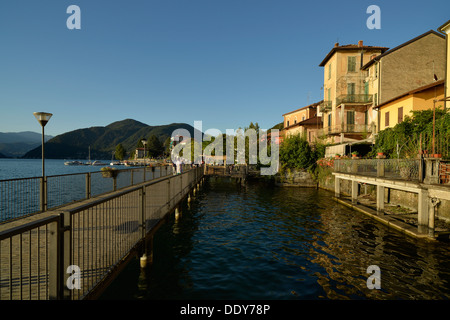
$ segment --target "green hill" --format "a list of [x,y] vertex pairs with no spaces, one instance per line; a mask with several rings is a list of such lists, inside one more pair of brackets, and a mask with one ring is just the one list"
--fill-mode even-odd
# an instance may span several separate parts
[[[128,153],[132,152],[142,138],[149,139],[154,133],[162,143],[171,136],[173,131],[177,129],[186,129],[194,138],[194,128],[188,124],[180,123],[173,123],[168,125],[152,126],[131,119],[128,119],[112,123],[104,127],[94,127],[79,129],[59,135],[48,141],[45,145],[45,157],[51,159],[87,159],[90,150],[91,159],[110,159],[113,151],[120,142]],[[41,158],[41,146],[38,147],[26,153],[23,158]]]

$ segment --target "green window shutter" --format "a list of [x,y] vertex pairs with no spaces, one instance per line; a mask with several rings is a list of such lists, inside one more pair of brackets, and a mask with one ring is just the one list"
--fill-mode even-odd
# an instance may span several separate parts
[[347,124],[350,125],[354,125],[355,123],[355,112],[353,111],[347,111]]
[[355,72],[356,70],[356,57],[352,56],[354,57],[348,57],[348,71],[351,72]]

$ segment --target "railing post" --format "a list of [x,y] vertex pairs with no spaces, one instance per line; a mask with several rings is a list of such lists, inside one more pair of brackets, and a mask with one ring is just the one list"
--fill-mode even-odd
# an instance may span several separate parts
[[377,159],[377,177],[384,177],[385,175],[385,162],[381,159]]
[[141,238],[144,239],[145,239],[146,233],[146,223],[145,210],[146,202],[145,204],[146,198],[145,200],[146,196],[145,186],[144,186],[140,189],[139,194],[139,199],[140,197],[139,206],[140,213],[139,217],[140,221],[139,220],[139,225],[141,229]]
[[45,177],[41,177],[40,180],[40,211],[43,212],[47,210],[47,178]]
[[86,184],[85,182],[86,189],[85,187],[86,191],[86,199],[90,199],[91,197],[91,173],[86,173],[85,177],[87,178],[85,180]]
[[170,188],[171,178],[169,178],[168,181],[168,189],[167,193],[168,197],[167,201],[168,209],[169,211],[171,207],[170,201],[171,202],[170,192]]
[[134,185],[134,170],[132,169],[130,169],[130,180],[131,178],[130,184],[131,186]]
[[48,290],[49,300],[59,300],[61,297],[61,270],[60,243],[61,239],[60,234],[60,230],[61,216],[57,221],[50,223],[48,227],[48,235],[47,233],[48,241]]
[[[72,290],[78,290],[80,289],[67,288],[66,281],[67,275],[66,271],[68,267],[72,265],[72,225],[71,221],[72,221],[70,212],[65,212],[60,214],[61,228],[60,227],[61,233],[60,237],[61,241],[60,247],[61,253],[60,252],[61,260],[62,264],[60,270],[60,284],[61,288],[62,298],[66,300],[70,299]],[[81,279],[77,280],[81,283]]]

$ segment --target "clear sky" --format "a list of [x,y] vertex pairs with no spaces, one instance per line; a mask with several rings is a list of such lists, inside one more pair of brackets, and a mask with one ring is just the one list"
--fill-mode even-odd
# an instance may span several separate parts
[[[105,125],[128,118],[155,125],[183,122],[193,125],[196,120],[203,120],[203,130],[216,128],[222,131],[248,126],[250,122],[258,122],[262,128],[269,128],[282,121],[282,114],[321,100],[322,96],[323,68],[317,66],[336,43],[355,44],[362,39],[366,45],[394,47],[430,30],[435,30],[450,18],[450,0],[409,1],[347,0],[336,1],[262,0],[132,0],[126,1],[102,0],[0,0],[0,132],[41,131],[40,126],[32,114],[36,110],[55,114],[46,127],[46,134],[55,135],[80,128]],[[69,30],[65,22],[71,15],[65,12],[70,5],[77,5],[81,10],[81,30]],[[366,11],[371,4],[381,8],[381,29],[367,29],[366,22],[370,15]]]

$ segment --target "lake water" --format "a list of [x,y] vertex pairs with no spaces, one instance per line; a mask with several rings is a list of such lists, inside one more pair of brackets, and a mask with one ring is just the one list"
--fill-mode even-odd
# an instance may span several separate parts
[[[42,163],[41,159],[0,159],[0,180],[21,178],[36,177],[42,176]],[[102,166],[67,166],[63,164],[68,160],[50,159],[45,159],[45,171],[46,175],[53,175],[99,171]],[[112,161],[105,160],[100,161],[108,164]],[[88,160],[78,160],[84,163]]]
[[[361,213],[352,210],[333,201],[331,193],[323,190],[299,188],[281,188],[260,183],[249,183],[244,188],[225,179],[209,179],[190,205],[183,204],[181,220],[174,221],[173,217],[156,232],[154,239],[154,264],[146,271],[140,270],[139,258],[133,259],[104,293],[101,299],[155,300],[229,299],[296,300],[361,299],[390,300],[405,299],[446,300],[450,298],[450,243],[418,241],[380,224]],[[372,265],[379,266],[381,289],[368,289],[367,284],[367,268]]]
[[[0,222],[20,217],[40,211],[40,178],[8,181],[6,179],[13,179],[37,177],[41,176],[42,165],[41,160],[31,159],[0,159]],[[103,177],[100,171],[103,166],[68,166],[64,165],[65,160],[58,160],[50,159],[45,161],[48,194],[47,199],[47,205],[49,209],[53,208],[86,198],[86,175],[81,173],[91,172],[90,181],[90,195],[95,196],[114,190],[114,179]],[[132,175],[128,167],[122,166],[116,166],[121,171],[116,180],[117,189],[130,186],[132,181],[136,184],[152,178],[157,178],[162,174],[157,166],[153,171],[149,170],[144,174],[144,168],[135,168]],[[111,161],[101,160],[107,167]]]

